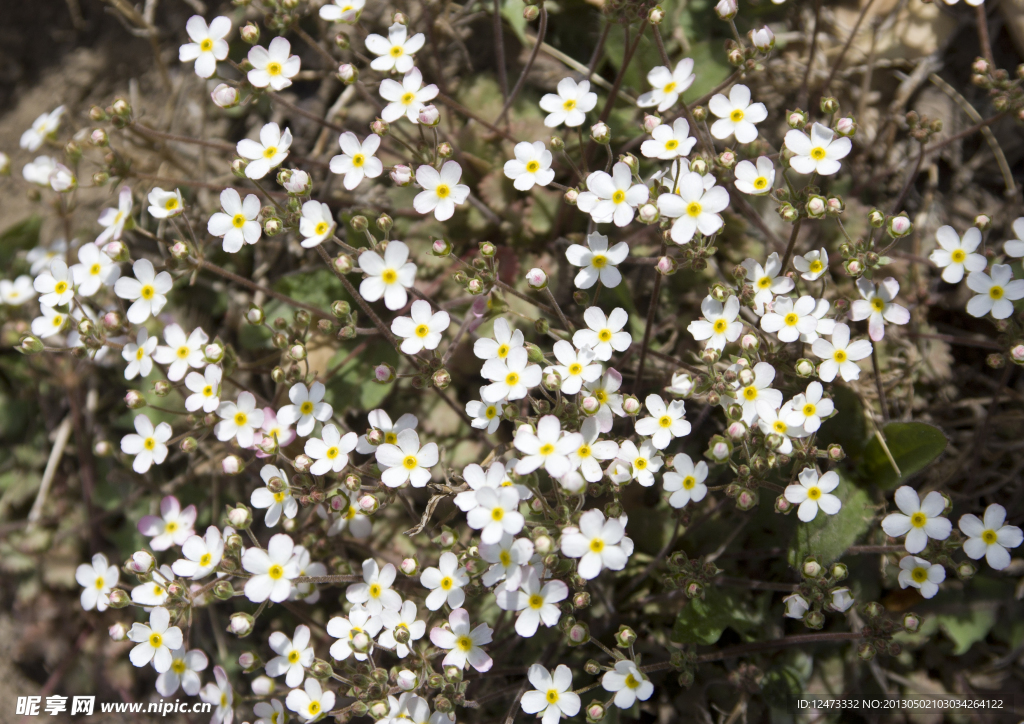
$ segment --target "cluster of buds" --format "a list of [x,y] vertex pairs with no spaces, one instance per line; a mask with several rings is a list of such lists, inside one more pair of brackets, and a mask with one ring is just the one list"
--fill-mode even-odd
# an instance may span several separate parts
[[683,551],[676,551],[667,560],[668,574],[666,578],[666,585],[683,591],[689,599],[704,599],[708,587],[713,584],[713,580],[721,571],[712,563],[694,559],[689,559]]

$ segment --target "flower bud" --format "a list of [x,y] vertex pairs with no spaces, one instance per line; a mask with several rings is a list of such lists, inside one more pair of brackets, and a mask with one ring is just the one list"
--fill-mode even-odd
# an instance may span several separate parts
[[697,157],[690,164],[690,170],[702,176],[707,175],[709,168],[707,163],[703,158]]
[[532,268],[526,275],[526,281],[531,288],[535,290],[542,290],[546,288],[547,284],[547,276],[545,272],[538,268]]
[[586,720],[588,724],[597,724],[605,719],[606,713],[605,707],[601,702],[595,701],[587,705],[586,712]]
[[646,113],[643,120],[643,128],[645,133],[652,134],[653,130],[663,123],[660,118]]
[[231,476],[239,474],[244,468],[243,462],[236,455],[229,455],[222,459],[221,466],[222,472],[226,475]]
[[599,411],[601,404],[594,396],[587,396],[581,401],[580,406],[584,413],[588,415],[594,415]]
[[742,489],[737,495],[735,501],[737,509],[744,511],[749,511],[756,507],[759,501],[759,496],[755,491],[747,489]]
[[396,372],[394,367],[387,363],[381,363],[374,368],[374,380],[378,383],[385,384],[393,382],[396,378]]
[[566,190],[563,196],[564,201],[568,204],[574,206],[576,205],[578,200],[579,194],[579,190],[575,188],[570,188]]
[[641,403],[634,395],[629,395],[623,398],[622,408],[625,413],[630,416],[635,416],[641,411]]
[[291,359],[295,361],[300,361],[306,358],[307,354],[306,347],[301,344],[296,344],[289,347],[288,354]]
[[607,124],[603,122],[598,122],[591,127],[591,137],[594,142],[604,145],[609,143],[611,138],[611,130]]
[[239,33],[242,40],[249,45],[254,45],[259,42],[260,36],[260,28],[255,22],[249,22],[240,28]]
[[825,198],[817,195],[813,195],[809,199],[806,205],[806,210],[809,217],[814,218],[820,218],[824,216],[827,210],[827,202]]
[[858,128],[856,121],[851,117],[841,117],[836,124],[836,130],[837,134],[843,137],[852,137],[855,135]]
[[736,16],[738,9],[736,0],[721,0],[715,7],[715,11],[717,15],[721,20],[725,21],[733,19]]
[[403,670],[399,671],[396,677],[396,683],[398,687],[404,691],[411,691],[417,688],[419,683],[417,675],[413,672],[404,668]]
[[628,649],[637,641],[637,635],[635,631],[626,625],[620,625],[618,630],[615,635],[616,645],[620,648]]
[[447,370],[442,368],[434,372],[431,379],[433,384],[437,389],[442,390],[446,389],[451,384],[451,375]]
[[125,396],[125,403],[128,409],[140,409],[146,406],[147,402],[141,392],[134,390],[129,390]]
[[829,115],[836,113],[839,109],[839,103],[836,98],[829,96],[823,96],[820,101],[820,108],[822,113]]
[[409,166],[403,165],[396,165],[390,173],[391,180],[398,186],[403,187],[409,186],[411,184],[413,176],[412,170]]
[[108,628],[108,634],[111,640],[117,642],[124,641],[127,637],[128,628],[124,623],[118,622]]
[[110,608],[117,609],[125,608],[132,602],[127,592],[121,589],[113,589],[108,595],[108,604]]
[[885,222],[885,216],[883,212],[878,209],[873,209],[869,214],[868,218],[870,225],[874,228],[880,228]]
[[241,530],[248,528],[252,521],[252,517],[251,510],[243,504],[239,503],[236,507],[230,510],[227,515],[227,519],[229,524],[236,529]]
[[450,143],[446,142],[443,142],[437,145],[437,154],[440,159],[446,159],[451,158],[454,153],[454,150]]
[[977,570],[976,566],[969,561],[964,561],[958,565],[956,573],[961,580],[967,580],[973,577]]
[[900,238],[909,234],[912,229],[912,223],[905,214],[901,214],[890,219],[888,229],[889,234],[894,238]]
[[360,512],[365,515],[371,515],[379,509],[380,505],[379,501],[375,495],[367,493],[359,497],[358,506]]
[[752,44],[762,53],[766,53],[772,50],[775,44],[775,36],[771,29],[766,24],[764,27],[751,31],[750,36]]
[[[219,600],[228,600],[234,596],[234,589],[229,579],[220,579],[214,585],[212,591],[213,596]],[[223,559],[221,565],[222,568],[226,566],[226,562],[230,559]]]
[[589,607],[591,601],[591,597],[589,593],[585,591],[582,591],[575,594],[572,599],[572,606],[577,610]]
[[258,668],[262,667],[263,663],[258,655],[253,652],[247,651],[239,655],[238,659],[238,663],[242,670],[247,673],[254,671]]
[[705,106],[698,105],[691,109],[691,113],[695,121],[699,123],[704,121],[707,119],[708,111]]
[[814,629],[821,629],[825,621],[824,614],[819,611],[810,611],[803,617],[804,624],[807,628]]
[[155,558],[148,551],[137,551],[126,562],[124,567],[126,571],[135,574],[147,574],[154,570],[156,566]]
[[660,25],[665,16],[664,10],[659,6],[655,6],[649,10],[647,19],[649,24],[655,26]]
[[808,557],[804,562],[801,569],[802,575],[807,578],[818,578],[822,573],[823,569],[820,563],[813,557]]
[[570,647],[575,647],[583,645],[589,642],[591,637],[588,625],[584,622],[577,622],[570,627],[566,633]]
[[858,655],[861,660],[868,661],[872,660],[875,656],[875,649],[870,643],[864,642],[858,648]]
[[562,381],[561,375],[555,371],[550,371],[544,375],[542,382],[544,388],[549,391],[553,391],[557,390],[561,387]]
[[732,449],[731,443],[725,439],[717,436],[710,441],[708,452],[706,453],[709,458],[716,462],[723,462],[727,460],[731,457]]
[[347,85],[355,83],[358,79],[359,75],[359,71],[353,64],[347,63],[339,64],[336,74],[337,79]]
[[988,215],[984,214],[980,214],[975,217],[973,225],[981,231],[987,231],[991,227],[992,221]]
[[638,211],[638,217],[641,222],[645,224],[652,224],[657,223],[660,219],[660,212],[655,204],[647,203],[640,207]]
[[433,104],[429,104],[422,107],[419,112],[418,119],[420,124],[429,127],[437,126],[440,118],[438,109]]
[[738,160],[735,153],[730,150],[726,150],[718,155],[715,160],[718,165],[723,168],[730,169],[734,167]]
[[827,455],[829,460],[833,462],[838,462],[843,460],[846,456],[842,447],[838,444],[830,444],[827,449]]
[[223,83],[215,87],[211,94],[211,98],[214,104],[223,109],[231,109],[239,104],[238,93],[235,88]]
[[554,540],[551,536],[542,534],[534,538],[534,548],[537,553],[542,556],[549,554],[555,548],[555,544]]
[[354,651],[358,653],[364,654],[368,652],[373,642],[365,632],[359,632],[352,637],[351,646]]
[[254,625],[254,620],[251,615],[243,612],[237,612],[232,614],[229,620],[229,625],[226,630],[242,639],[247,636],[252,632]]

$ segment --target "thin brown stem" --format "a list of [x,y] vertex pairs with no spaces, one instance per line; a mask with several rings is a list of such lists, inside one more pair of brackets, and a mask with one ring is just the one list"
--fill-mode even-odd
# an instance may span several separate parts
[[397,350],[401,347],[395,336],[353,286],[344,275],[335,268],[330,257],[321,244],[316,247],[320,256],[327,266],[341,282],[350,296],[354,299],[366,315],[370,318],[374,325]]
[[780,274],[785,274],[789,262],[792,256],[795,245],[803,219],[801,216],[795,223],[788,243],[785,252],[781,265]]
[[495,48],[495,55],[498,74],[499,85],[502,93],[503,99],[507,99],[509,95],[508,83],[501,11],[501,0],[494,0],[493,7],[493,17]]
[[246,287],[254,291],[260,292],[294,307],[303,309],[321,318],[331,319],[332,315],[316,307],[292,298],[273,289],[259,284],[214,264],[204,259],[192,260],[197,268],[208,270],[231,281]]
[[979,42],[983,56],[988,63],[991,69],[995,69],[995,63],[988,30],[986,9],[984,2],[975,7],[976,13]]
[[529,73],[538,55],[545,38],[547,28],[548,16],[546,8],[541,4],[539,26],[536,41],[526,64],[523,69],[517,82],[507,99],[496,121],[498,123],[505,119],[511,106],[515,101],[524,84]]
[[813,65],[817,47],[818,34],[820,23],[821,0],[815,0],[815,15],[810,48],[807,64],[804,74],[798,99],[798,107],[807,110],[807,105],[809,98],[809,86],[810,76]]
[[[633,388],[634,395],[639,392],[642,382],[648,349],[654,325],[660,294],[660,289],[664,275],[658,273],[655,278],[647,316],[643,340],[639,355],[638,366]],[[666,251],[664,240],[661,249],[663,255]]]

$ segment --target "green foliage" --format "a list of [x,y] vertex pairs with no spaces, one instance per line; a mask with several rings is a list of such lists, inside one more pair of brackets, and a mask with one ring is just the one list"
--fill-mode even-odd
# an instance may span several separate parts
[[9,227],[0,234],[0,263],[5,268],[9,267],[17,251],[30,249],[38,245],[42,218],[37,215],[33,215]]
[[868,441],[868,436],[863,407],[857,394],[847,386],[837,385],[833,389],[833,401],[835,408],[835,415],[822,423],[816,437],[816,445],[820,448],[824,448],[831,444],[839,444],[851,460],[859,460]]
[[725,593],[720,588],[709,588],[703,600],[698,598],[688,601],[678,615],[672,629],[671,639],[674,643],[708,645],[717,643],[726,628],[731,628],[742,634],[750,632],[760,624],[764,617],[763,610],[752,610],[738,597]]
[[943,432],[938,428],[922,422],[910,422],[908,423],[891,423],[885,426],[883,433],[887,446],[902,475],[896,473],[877,438],[872,438],[866,445],[857,473],[859,478],[884,490],[892,489],[905,478],[923,469],[946,450],[947,440]]
[[[325,400],[331,404],[338,415],[352,409],[366,411],[377,408],[391,391],[395,383],[381,384],[374,382],[373,367],[383,362],[398,366],[398,352],[385,340],[378,337],[369,342],[365,350],[351,359],[335,372],[326,385]],[[342,349],[335,354],[327,368],[332,369],[343,361],[351,354],[351,349]]]
[[839,558],[870,526],[873,517],[869,509],[870,499],[865,491],[851,484],[845,477],[841,476],[841,484],[834,492],[843,503],[842,508],[836,515],[829,516],[819,511],[815,519],[809,523],[799,523],[795,537],[791,542],[789,553],[789,564],[795,567],[799,566],[808,555],[815,555],[821,564],[827,564]]
[[275,286],[275,290],[302,302],[321,308],[326,312],[330,307],[331,303],[336,300],[348,300],[354,304],[354,300],[350,300],[341,283],[330,270],[323,268],[310,272],[294,274],[281,278]]

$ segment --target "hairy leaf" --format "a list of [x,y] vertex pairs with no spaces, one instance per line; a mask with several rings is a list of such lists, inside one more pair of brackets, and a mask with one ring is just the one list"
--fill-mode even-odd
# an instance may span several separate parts
[[858,477],[866,483],[871,483],[882,489],[891,489],[907,477],[923,469],[942,453],[946,449],[947,441],[944,433],[938,428],[922,422],[910,422],[906,423],[891,423],[885,426],[883,433],[887,446],[901,473],[897,474],[877,437],[871,439],[866,446],[858,471]]

